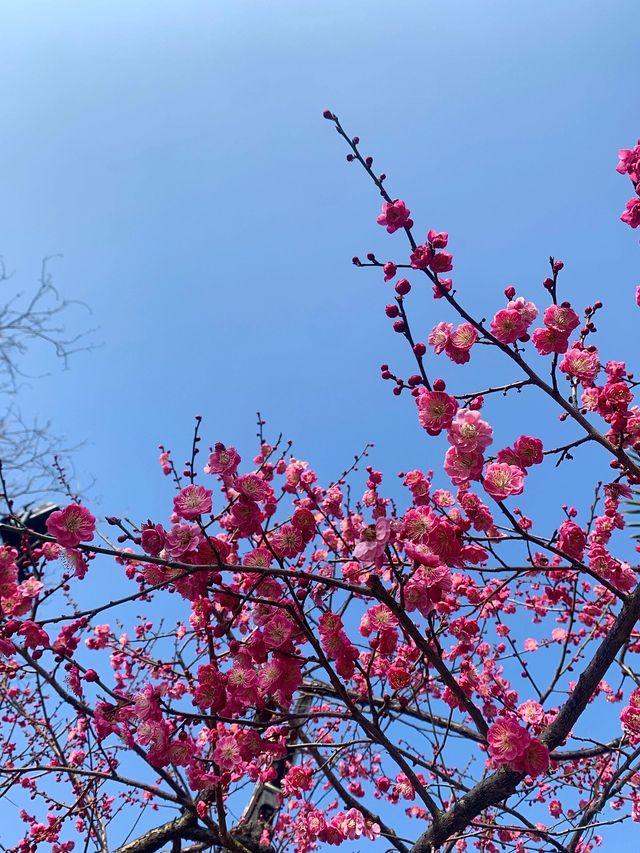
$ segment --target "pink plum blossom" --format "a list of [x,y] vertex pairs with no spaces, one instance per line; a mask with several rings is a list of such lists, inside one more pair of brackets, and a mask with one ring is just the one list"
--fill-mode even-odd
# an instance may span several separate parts
[[569,334],[580,325],[580,320],[575,311],[568,305],[551,305],[545,311],[543,317],[544,324],[549,328],[557,331],[563,334]]
[[448,429],[448,441],[460,451],[464,453],[478,451],[484,451],[492,442],[493,433],[491,427],[481,416],[480,412],[462,408],[458,413]]
[[550,762],[549,751],[546,745],[533,737],[523,751],[512,763],[513,770],[535,777],[542,775],[548,770]]
[[208,474],[217,474],[223,477],[231,476],[236,470],[241,460],[240,456],[234,448],[226,448],[224,444],[218,442],[215,446],[214,450],[210,455],[207,464],[204,468],[204,472]]
[[438,354],[442,353],[445,349],[448,343],[454,328],[452,323],[442,321],[435,326],[429,335],[428,340],[429,344],[433,347],[435,353]]
[[620,217],[620,219],[634,229],[640,226],[640,198],[635,197],[626,202],[626,209]]
[[361,541],[355,547],[353,556],[366,566],[380,565],[384,555],[385,549],[391,534],[391,522],[386,518],[378,518],[374,526],[367,527],[363,532]]
[[481,452],[477,450],[463,451],[454,446],[449,448],[445,454],[444,469],[454,485],[460,485],[470,480],[479,480],[482,474],[482,469],[484,460]]
[[416,400],[419,411],[419,420],[424,429],[428,431],[436,431],[447,428],[451,425],[458,408],[455,398],[441,391],[423,391]]
[[489,749],[489,755],[499,764],[511,763],[520,757],[529,745],[531,738],[527,730],[511,717],[501,717],[489,727],[487,738]]
[[391,234],[402,228],[412,228],[413,222],[410,218],[410,212],[402,200],[397,200],[390,203],[384,202],[382,206],[382,211],[377,220],[378,224],[386,227],[387,232]]
[[497,312],[491,322],[491,331],[494,337],[503,344],[511,344],[515,342],[526,333],[527,325],[521,314],[518,310],[506,308]]
[[199,485],[191,484],[182,489],[178,495],[174,498],[174,511],[180,517],[186,520],[193,520],[204,514],[210,513],[212,509],[212,491]]
[[512,495],[517,495],[522,493],[524,486],[524,472],[517,466],[499,462],[489,464],[485,471],[483,483],[486,492],[495,499],[500,501]]
[[60,545],[67,548],[73,548],[82,542],[91,541],[95,533],[96,519],[88,509],[76,503],[72,503],[61,510],[54,511],[47,519],[46,524],[48,533],[55,538]]
[[563,354],[568,350],[569,332],[561,332],[553,328],[540,328],[534,330],[532,336],[533,344],[540,355],[548,355],[552,353]]
[[634,183],[640,182],[640,139],[638,143],[633,149],[620,149],[618,153],[619,161],[616,167],[616,171],[621,174],[627,174]]
[[593,384],[600,369],[600,365],[598,353],[590,350],[584,349],[580,347],[574,347],[568,351],[559,366],[560,370],[565,373],[570,377],[577,379],[585,386],[589,386]]

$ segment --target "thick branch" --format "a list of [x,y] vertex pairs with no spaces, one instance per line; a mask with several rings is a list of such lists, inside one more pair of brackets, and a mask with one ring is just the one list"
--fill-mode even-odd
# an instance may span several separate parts
[[214,829],[204,827],[198,824],[198,819],[190,812],[186,812],[179,817],[149,831],[133,841],[116,849],[113,853],[154,853],[169,843],[178,840],[185,840],[197,842],[198,850],[220,845],[239,850],[246,850],[252,853],[265,853],[266,848],[259,845],[244,837],[240,840],[229,837],[223,839],[221,833]]
[[[564,741],[579,718],[617,654],[629,637],[640,616],[640,584],[622,608],[613,626],[596,651],[593,658],[579,678],[575,688],[564,705],[560,709],[558,715],[541,736],[541,740],[552,750]],[[431,828],[421,836],[412,849],[411,853],[430,853],[452,836],[465,828],[487,808],[496,805],[513,794],[524,775],[503,767],[478,784],[449,811],[440,815]]]
[[181,816],[149,831],[133,841],[117,849],[114,853],[153,853],[175,839],[198,840],[206,840],[192,837],[194,831],[207,833],[210,845],[221,843],[218,835],[208,830],[197,829],[197,819],[190,813],[186,813]]

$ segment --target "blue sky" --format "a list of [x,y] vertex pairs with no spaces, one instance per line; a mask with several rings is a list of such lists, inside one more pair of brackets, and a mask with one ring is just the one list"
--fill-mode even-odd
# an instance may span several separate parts
[[[94,497],[104,512],[150,512],[162,505],[154,465],[158,441],[187,449],[193,413],[206,416],[207,436],[252,448],[256,408],[329,478],[369,439],[377,444],[376,462],[388,472],[424,463],[432,451],[411,412],[409,399],[397,401],[377,376],[380,361],[407,371],[407,353],[382,312],[390,293],[376,273],[351,267],[350,256],[373,249],[385,257],[404,251],[399,234],[389,239],[375,223],[379,199],[360,173],[345,163],[343,147],[320,113],[331,105],[389,175],[391,192],[407,199],[419,227],[448,229],[456,261],[456,284],[471,306],[498,307],[506,283],[538,299],[549,253],[565,258],[567,290],[586,301],[604,293],[612,312],[602,324],[603,338],[634,329],[630,301],[637,247],[630,231],[616,221],[629,190],[614,170],[616,150],[638,136],[636,4],[556,3],[367,3],[218,2],[40,3],[27,1],[3,8],[4,56],[0,82],[4,116],[0,155],[3,164],[2,251],[22,287],[34,279],[43,255],[62,253],[52,268],[61,293],[91,305],[101,347],[23,394],[24,406],[44,413],[71,442],[88,442],[76,465],[81,485],[95,478]],[[420,311],[425,335],[443,312],[427,299]]]
[[[640,133],[637,70],[638,3],[626,2],[410,2],[310,2],[239,0],[232,2],[39,2],[23,0],[0,11],[3,32],[1,169],[0,249],[22,289],[36,278],[42,256],[61,253],[51,268],[62,295],[89,303],[94,315],[70,314],[70,326],[96,325],[99,349],[77,356],[68,372],[57,371],[46,353],[34,352],[32,366],[52,374],[22,390],[23,410],[49,419],[70,444],[85,442],[75,464],[80,489],[88,486],[97,513],[164,517],[171,494],[156,465],[158,442],[172,446],[179,461],[189,449],[193,414],[205,416],[204,440],[234,442],[248,459],[254,450],[255,412],[259,408],[273,433],[283,432],[326,480],[336,476],[368,440],[376,444],[372,460],[393,484],[398,469],[438,467],[442,447],[424,437],[408,398],[396,399],[379,379],[379,363],[410,373],[404,342],[391,332],[383,308],[391,294],[377,273],[352,267],[350,257],[372,250],[384,259],[405,257],[400,234],[389,237],[374,222],[380,206],[374,188],[344,159],[345,149],[320,112],[330,106],[389,176],[389,192],[406,199],[421,233],[430,227],[450,231],[456,286],[465,304],[488,314],[501,305],[506,284],[540,303],[549,254],[565,259],[564,295],[580,305],[604,297],[600,341],[605,357],[631,357],[637,325],[632,296],[637,279],[637,238],[617,220],[629,195],[628,182],[615,173],[617,148],[632,145]],[[566,434],[542,422],[539,400],[523,397],[517,407],[503,408],[497,439],[506,444],[525,431],[552,439]],[[414,325],[422,338],[446,313],[426,295],[412,294]],[[583,502],[594,471],[574,465],[569,499]],[[470,374],[479,385],[511,375],[480,357]],[[542,476],[526,498],[532,511],[549,503]],[[443,364],[441,371],[457,390],[468,390],[465,371]]]

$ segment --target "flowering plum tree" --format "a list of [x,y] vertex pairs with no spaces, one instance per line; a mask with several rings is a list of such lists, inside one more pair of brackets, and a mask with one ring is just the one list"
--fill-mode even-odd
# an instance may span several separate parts
[[[396,292],[385,311],[415,359],[415,373],[404,379],[381,367],[395,394],[414,397],[416,415],[431,441],[433,473],[419,468],[403,474],[404,502],[385,497],[382,474],[366,463],[368,447],[336,481],[323,485],[308,463],[293,456],[290,444],[267,442],[259,419],[259,448],[254,460],[242,460],[235,449],[216,442],[200,465],[201,419],[196,419],[189,462],[179,467],[163,447],[159,463],[175,491],[165,517],[137,523],[109,516],[118,541],[96,544],[96,518],[76,499],[49,517],[47,534],[29,551],[29,577],[18,583],[15,550],[0,553],[1,793],[22,800],[2,844],[13,852],[91,850],[145,853],[156,850],[310,851],[330,845],[421,853],[438,850],[591,852],[614,822],[640,821],[640,637],[640,586],[620,504],[640,481],[640,407],[633,405],[637,383],[623,361],[605,360],[594,343],[599,302],[582,309],[561,293],[562,262],[553,258],[536,303],[510,286],[490,322],[469,312],[448,275],[454,266],[447,233],[431,230],[419,241],[407,203],[388,194],[385,180],[329,110],[327,117],[384,199],[377,222],[393,235],[394,261],[353,258],[356,266],[378,268]],[[526,493],[538,466],[566,467],[574,452],[601,456],[609,482],[595,481],[586,508],[548,506],[536,522],[513,502]],[[508,413],[521,392],[537,394],[565,430],[565,442],[549,447],[544,419],[504,447],[494,447],[494,426],[516,421]],[[512,380],[482,388],[450,388],[437,375],[444,355],[463,370],[483,346],[511,370]],[[408,306],[411,289],[425,282],[446,314],[423,342],[414,338]],[[87,579],[111,557],[128,587],[122,595],[92,602]],[[630,177],[636,194],[620,218],[634,228],[640,225],[640,145],[620,152],[618,171]],[[278,802],[251,822],[233,816],[252,786],[271,786]],[[363,465],[367,481],[358,499],[351,498]]]

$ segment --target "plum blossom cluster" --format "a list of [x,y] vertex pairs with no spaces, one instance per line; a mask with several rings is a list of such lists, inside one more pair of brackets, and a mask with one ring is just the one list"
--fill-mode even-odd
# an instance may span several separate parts
[[530,735],[529,731],[525,728],[512,717],[501,717],[489,727],[487,738],[489,755],[497,766],[507,766],[516,771],[534,777],[538,776],[546,772],[549,766],[549,750],[540,740]]
[[626,208],[620,218],[632,228],[637,228],[640,224],[640,139],[638,143],[633,149],[621,149],[618,154],[619,160],[616,170],[621,174],[626,174],[632,182],[636,195],[626,203]]
[[640,688],[636,688],[631,694],[629,701],[629,705],[622,710],[620,717],[623,730],[633,744],[640,742]]
[[506,308],[499,310],[492,319],[490,327],[493,337],[502,344],[513,344],[520,340],[526,343],[530,326],[538,315],[538,308],[532,303],[521,297],[509,301]]
[[450,446],[445,455],[443,467],[454,485],[466,489],[472,480],[481,481],[485,491],[496,500],[501,501],[510,496],[522,494],[527,468],[542,462],[543,445],[540,439],[524,435],[519,437],[512,448],[506,448],[499,451],[494,461],[487,461],[484,454],[493,440],[493,431],[489,423],[482,418],[479,408],[483,402],[475,400],[473,407],[458,407],[457,399],[445,392],[443,381],[437,383],[439,390],[428,391],[421,388],[416,399],[420,423],[430,435],[436,435],[446,427]]
[[469,323],[463,323],[454,328],[453,323],[442,321],[431,330],[428,340],[436,355],[444,352],[455,364],[466,364],[470,359],[470,351],[478,339],[478,334],[475,328]]
[[610,427],[606,434],[609,440],[623,447],[640,448],[640,408],[634,404],[633,383],[624,362],[616,361],[608,361],[604,366],[605,381],[601,384],[595,384],[596,372],[592,370],[588,375],[588,380],[581,382],[583,389],[581,404],[586,411],[597,413]]

